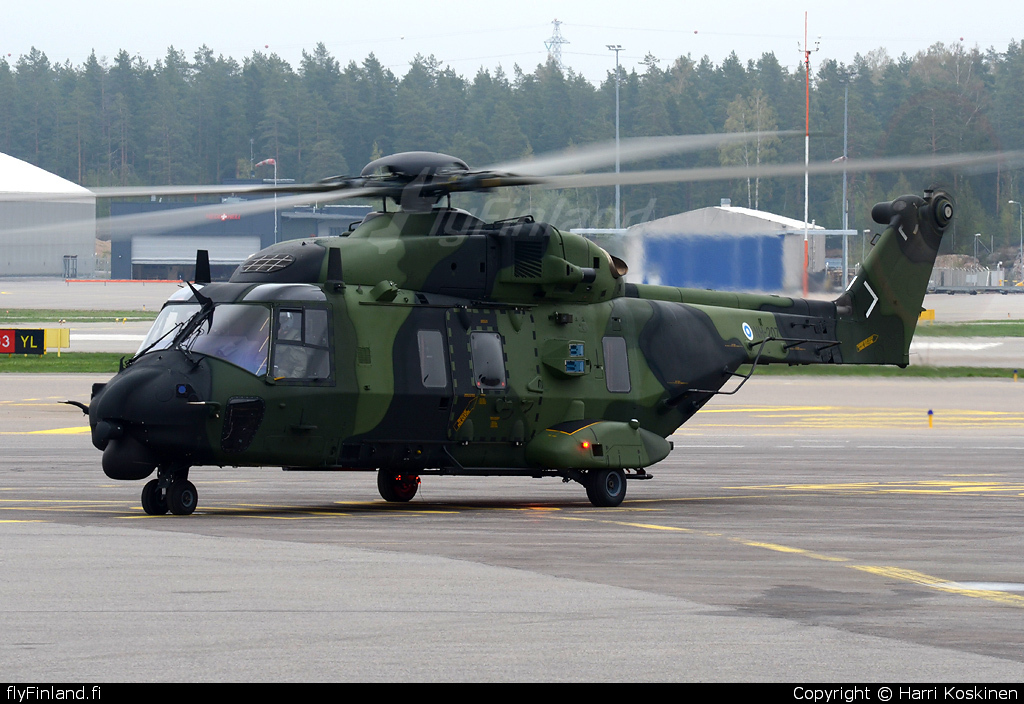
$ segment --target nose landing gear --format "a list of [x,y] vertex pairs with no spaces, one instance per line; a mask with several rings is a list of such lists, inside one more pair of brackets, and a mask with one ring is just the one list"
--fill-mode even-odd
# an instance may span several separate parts
[[198,493],[195,486],[187,479],[188,467],[167,467],[162,465],[158,469],[158,478],[150,481],[143,487],[141,499],[143,509],[147,515],[163,515],[169,512],[175,515],[189,515],[193,513],[198,504]]
[[158,479],[153,479],[146,484],[143,489],[141,499],[144,512],[149,515],[163,515],[167,513],[169,509],[163,490],[160,487]]

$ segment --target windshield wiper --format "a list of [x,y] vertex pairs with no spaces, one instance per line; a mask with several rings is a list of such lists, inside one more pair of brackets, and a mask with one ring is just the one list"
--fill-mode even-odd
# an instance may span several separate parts
[[162,335],[144,349],[137,352],[126,362],[124,366],[128,366],[136,360],[150,351],[158,344],[173,332],[182,328],[185,323],[179,323],[170,328]]
[[203,323],[208,321],[211,328],[214,309],[214,304],[210,298],[203,295],[190,282],[186,282],[189,287],[200,304],[200,310],[195,313],[184,325],[180,332],[177,334],[172,342],[172,347],[176,346],[180,347],[184,341],[188,339],[200,328]]

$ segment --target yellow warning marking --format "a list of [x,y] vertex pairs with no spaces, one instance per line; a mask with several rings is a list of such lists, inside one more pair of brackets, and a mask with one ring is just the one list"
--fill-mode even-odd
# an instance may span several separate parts
[[[36,407],[43,407],[52,408],[55,404],[52,402],[23,402],[5,401],[0,403],[0,405],[8,407],[21,407],[25,406]],[[81,412],[76,407],[74,410]],[[25,401],[32,401],[30,398]],[[68,408],[72,408],[69,405]],[[66,410],[65,408],[60,410]]]
[[757,547],[779,552],[797,554],[819,560],[834,562],[847,562],[848,558],[834,557],[825,555],[802,549],[778,544],[762,542],[748,541],[736,538],[729,539],[751,547]]
[[456,421],[454,425],[454,430],[458,431],[483,397],[474,395],[472,400]]
[[730,408],[705,408],[700,411],[701,415],[716,413],[742,413],[772,411],[774,410],[791,412],[796,411],[811,411],[836,410],[841,407],[829,406],[766,406],[764,407]]
[[[8,499],[0,499],[0,503],[21,503],[44,504],[70,504],[77,505],[82,504],[105,505],[119,505],[123,502],[116,500],[94,500],[72,499],[31,499],[27,498],[21,499]],[[7,508],[0,505],[0,509]]]
[[667,526],[652,524],[637,523],[617,521],[604,521],[612,524],[646,529],[681,532],[686,532],[688,533],[697,532],[692,529],[672,526]]
[[[703,409],[691,423],[693,428],[750,428],[764,431],[762,420],[771,420],[773,429],[786,428],[923,428],[927,426],[924,409],[900,408],[810,406],[757,407]],[[933,416],[938,427],[982,428],[1024,428],[1024,413],[1005,411],[952,409],[942,409]],[[712,418],[712,414],[731,414],[712,422],[706,422]]]
[[857,350],[861,351],[868,347],[874,343],[878,340],[878,334],[874,334],[866,338],[857,344]]
[[321,516],[309,515],[278,516],[260,515],[253,515],[249,517],[256,518],[274,520],[302,520],[315,518],[319,518]]
[[46,430],[24,431],[8,431],[0,432],[0,435],[67,435],[84,434],[90,432],[90,426],[79,426],[81,427],[62,428]]
[[732,489],[776,491],[817,491],[851,493],[913,493],[936,494],[966,494],[1012,492],[1024,491],[1024,484],[1004,482],[974,482],[935,480],[922,481],[892,482],[868,482],[821,484],[785,484],[725,487]]

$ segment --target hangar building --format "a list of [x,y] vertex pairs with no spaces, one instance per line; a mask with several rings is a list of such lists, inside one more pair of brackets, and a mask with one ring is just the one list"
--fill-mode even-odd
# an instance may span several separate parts
[[[360,221],[373,209],[369,206],[327,206],[322,208],[300,207],[280,210],[276,236],[273,210],[249,215],[238,212],[236,206],[246,201],[238,198],[224,198],[216,212],[207,214],[202,222],[165,231],[150,227],[143,231],[132,231],[130,226],[120,226],[111,230],[111,278],[119,279],[193,279],[197,248],[208,250],[213,280],[226,280],[240,264],[253,254],[277,241],[306,237],[341,236],[347,232],[351,223]],[[166,212],[195,206],[196,202],[146,201],[111,202],[111,216],[116,217]]]
[[[63,276],[67,278],[88,278],[94,274],[96,240],[95,197],[89,190],[26,162],[0,153],[0,192],[5,196],[0,202],[0,276]],[[46,200],[32,197],[49,193]]]
[[[630,268],[628,279],[634,282],[697,288],[745,291],[795,291],[801,289],[804,253],[803,221],[742,207],[731,207],[725,198],[722,205],[699,209],[635,225],[626,231],[623,251]],[[825,265],[825,229],[815,225],[809,225],[809,272],[824,272]]]

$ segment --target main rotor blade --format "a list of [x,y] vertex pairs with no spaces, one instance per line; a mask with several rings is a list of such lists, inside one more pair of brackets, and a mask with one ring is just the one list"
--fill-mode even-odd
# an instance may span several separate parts
[[[579,146],[530,158],[487,167],[480,170],[524,176],[544,176],[614,165],[617,151],[620,163],[629,163],[683,153],[715,148],[724,144],[752,140],[758,138],[758,133],[722,133],[718,134],[630,138],[621,140],[617,149],[615,141]],[[802,133],[798,131],[760,132],[761,137],[783,137]]]
[[[378,195],[378,189],[367,188],[323,194],[301,194],[276,198],[264,198],[257,200],[177,208],[152,212],[68,222],[61,225],[70,229],[90,227],[94,222],[98,233],[109,227],[111,240],[127,239],[133,236],[165,232],[205,223],[212,219],[217,219],[226,213],[233,215],[252,215],[276,210],[286,210],[293,207],[360,197],[372,197]],[[50,224],[6,230],[5,234],[15,237],[42,237],[52,234],[54,225]]]
[[96,198],[168,197],[183,196],[223,196],[261,194],[271,195],[276,194],[321,193],[352,188],[343,183],[336,182],[329,185],[321,182],[298,184],[291,183],[285,184],[187,185],[173,186],[96,187],[80,194],[74,193],[43,192],[31,193],[5,192],[0,193],[0,201],[35,201],[80,202],[91,197]]
[[[758,133],[721,133],[721,134],[631,138],[621,140],[617,148],[614,141],[580,146],[478,170],[519,177],[522,182],[531,177],[551,175],[613,165],[618,154],[620,163],[629,163],[671,155],[708,149],[724,144],[755,139]],[[270,194],[323,193],[360,187],[362,183],[350,185],[345,177],[335,177],[323,181],[308,183],[140,186],[94,187],[77,198],[110,198],[200,196],[223,196],[257,194]],[[76,197],[65,193],[22,193],[0,192],[0,201],[67,201]],[[801,134],[797,131],[761,132],[760,137],[776,137]],[[521,185],[515,182],[504,185]]]
[[803,175],[806,171],[812,175],[896,171],[947,168],[974,173],[990,172],[998,166],[1015,170],[1024,166],[1024,150],[999,153],[974,153],[946,155],[911,156],[812,163],[805,168],[803,163],[765,164],[750,166],[729,166],[686,169],[635,171],[616,173],[608,172],[537,178],[539,184],[549,189],[597,187],[616,185],[644,185],[753,178],[777,178]]

